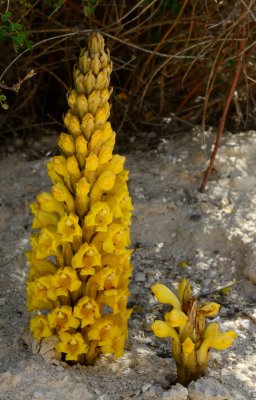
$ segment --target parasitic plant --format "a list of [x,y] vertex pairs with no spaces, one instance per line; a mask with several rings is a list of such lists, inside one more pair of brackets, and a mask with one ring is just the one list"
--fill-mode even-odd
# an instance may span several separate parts
[[48,174],[52,182],[51,191],[39,194],[31,207],[34,218],[32,228],[37,231],[31,235],[31,251],[26,252],[30,267],[27,285],[27,309],[34,314],[30,320],[30,329],[33,337],[39,341],[54,335],[58,340],[55,350],[65,360],[89,364],[93,364],[99,354],[113,353],[116,358],[122,355],[128,331],[127,323],[132,311],[126,307],[129,293],[128,285],[132,270],[130,259],[132,251],[127,248],[130,244],[130,228],[132,205],[127,186],[128,171],[124,169],[125,157],[113,153],[115,134],[108,119],[110,112],[109,98],[112,92],[109,87],[112,65],[108,49],[104,49],[104,38],[98,33],[94,33],[89,37],[88,50],[82,50],[78,62],[74,69],[74,88],[67,93],[67,100],[70,108],[64,116],[64,122],[67,131],[60,134],[58,144],[62,154],[54,157],[47,164]]
[[180,283],[178,289],[178,297],[168,288],[161,284],[155,284],[150,288],[159,302],[172,305],[173,309],[165,313],[164,317],[165,321],[159,320],[155,320],[152,326],[152,330],[157,337],[171,337],[172,353],[176,362],[177,368],[177,379],[179,383],[186,385],[202,376],[209,360],[209,349],[212,348],[219,350],[223,350],[229,348],[233,343],[237,335],[234,331],[223,332],[219,332],[218,324],[214,322],[207,324],[205,318],[217,315],[220,305],[213,302],[207,302],[199,305],[196,298],[192,296],[190,285],[188,279],[183,279]]

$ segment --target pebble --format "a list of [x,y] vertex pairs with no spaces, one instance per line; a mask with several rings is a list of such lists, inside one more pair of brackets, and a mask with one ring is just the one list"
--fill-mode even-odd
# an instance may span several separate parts
[[142,386],[142,392],[144,393],[145,392],[150,388],[151,388],[152,385],[149,383],[148,383]]
[[163,392],[162,396],[162,400],[187,400],[188,395],[188,391],[185,387],[178,383],[177,384],[170,389],[170,390]]
[[227,388],[222,384],[218,381],[212,378],[201,378],[195,382],[193,381],[189,384],[188,388],[189,398],[191,400],[231,400],[230,394]]
[[141,272],[137,272],[135,275],[135,281],[138,282],[145,282],[146,280],[146,278],[145,273]]
[[0,298],[0,306],[1,306],[5,305],[6,301],[6,298]]

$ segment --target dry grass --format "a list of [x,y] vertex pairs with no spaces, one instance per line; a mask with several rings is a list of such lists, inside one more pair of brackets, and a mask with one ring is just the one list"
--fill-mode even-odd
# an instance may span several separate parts
[[[61,129],[61,115],[66,108],[65,99],[66,90],[72,85],[72,69],[80,48],[85,46],[87,33],[92,30],[99,30],[104,34],[114,62],[114,70],[112,82],[114,90],[112,119],[116,129],[136,130],[142,128],[159,130],[163,124],[163,118],[168,121],[171,119],[173,129],[190,128],[193,124],[218,125],[229,96],[229,103],[224,125],[236,129],[247,129],[255,125],[255,83],[256,69],[255,54],[256,32],[256,0],[237,0],[233,2],[226,0],[144,0],[136,1],[118,0],[108,1],[98,0],[94,14],[85,17],[83,6],[89,1],[66,0],[56,9],[48,4],[58,4],[57,0],[31,1],[18,0],[6,2],[15,20],[24,26],[33,42],[33,49],[15,54],[11,40],[5,40],[2,44],[0,67],[0,86],[10,105],[9,111],[3,111],[0,117],[1,135],[34,132],[36,125]],[[26,79],[32,68],[36,74]],[[240,64],[240,71],[237,75],[238,59]],[[230,98],[230,91],[232,86],[234,90]]]

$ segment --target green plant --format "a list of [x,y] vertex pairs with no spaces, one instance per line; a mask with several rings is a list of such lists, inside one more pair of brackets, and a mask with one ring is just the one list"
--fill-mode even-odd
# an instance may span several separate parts
[[64,117],[64,123],[68,132],[62,132],[58,142],[62,155],[54,157],[47,165],[49,176],[53,184],[50,193],[41,193],[31,207],[34,217],[32,228],[38,231],[31,235],[32,250],[27,253],[30,269],[27,285],[27,309],[35,314],[30,321],[30,329],[35,339],[40,340],[54,335],[59,340],[55,351],[67,361],[79,361],[80,363],[93,364],[99,353],[114,353],[115,357],[122,356],[128,332],[127,323],[132,310],[127,309],[128,285],[132,270],[130,259],[132,251],[126,248],[130,243],[130,226],[132,205],[127,186],[128,172],[124,168],[125,157],[113,153],[115,134],[108,120],[110,112],[109,98],[111,94],[109,85],[112,66],[109,51],[104,49],[104,41],[102,35],[94,33],[89,38],[88,50],[83,49],[74,70],[75,88],[68,92],[67,99],[70,108]]
[[178,289],[178,297],[168,288],[161,284],[156,284],[151,287],[152,291],[159,302],[172,305],[173,309],[165,313],[164,317],[165,321],[157,320],[152,324],[152,329],[155,335],[159,337],[171,337],[172,352],[177,366],[177,379],[179,383],[186,385],[202,376],[209,360],[209,352],[210,348],[221,350],[229,348],[233,343],[237,335],[234,331],[220,332],[217,323],[211,323],[207,324],[206,318],[216,316],[219,310],[219,304],[212,302],[207,302],[202,304],[198,304],[197,300],[192,294],[190,285],[188,279],[183,279],[180,283]]
[[25,31],[23,25],[17,22],[13,21],[13,15],[11,11],[6,11],[5,13],[1,15],[0,36],[0,41],[6,40],[10,40],[12,43],[13,47],[15,51],[16,52],[25,45],[26,45],[28,49],[32,48],[33,43],[30,39],[29,41],[28,38],[29,32]]

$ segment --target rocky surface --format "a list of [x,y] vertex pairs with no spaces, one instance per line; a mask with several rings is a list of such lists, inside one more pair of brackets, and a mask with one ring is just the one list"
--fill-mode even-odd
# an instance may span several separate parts
[[[244,400],[256,399],[256,333],[255,288],[256,276],[255,249],[256,199],[256,132],[225,135],[208,189],[204,194],[198,191],[206,164],[201,135],[194,132],[177,138],[162,141],[155,150],[134,151],[127,154],[127,167],[130,171],[130,189],[135,207],[132,227],[134,276],[131,285],[130,305],[135,308],[130,322],[129,339],[124,357],[116,361],[110,356],[100,358],[94,367],[69,366],[60,362],[51,365],[52,343],[48,343],[42,347],[32,346],[27,327],[28,315],[25,309],[25,286],[27,267],[23,253],[29,246],[29,235],[31,220],[29,203],[40,191],[49,190],[49,184],[45,166],[46,158],[30,161],[20,152],[0,161],[1,196],[0,201],[1,240],[0,253],[0,330],[0,400],[71,400],[75,399],[92,400],[146,399],[205,400],[221,399]],[[221,352],[213,351],[205,377],[186,388],[176,384],[175,364],[170,354],[168,341],[154,338],[150,326],[154,319],[162,317],[163,309],[155,300],[149,290],[153,282],[161,282],[175,290],[182,276],[190,278],[195,293],[205,299],[219,302],[222,306],[218,320],[222,330],[234,329],[239,335],[232,349]],[[210,143],[213,138],[206,136],[206,142]],[[230,290],[220,290],[229,286]]]

